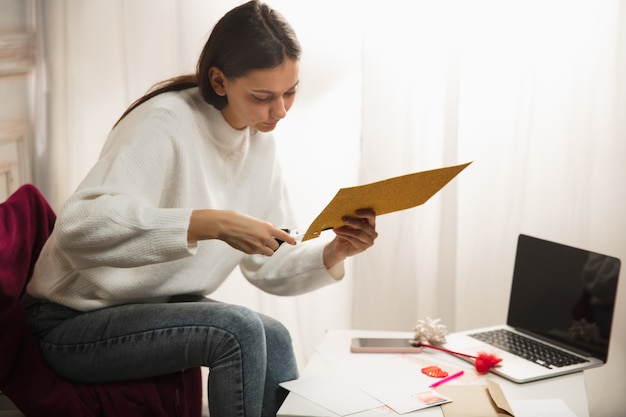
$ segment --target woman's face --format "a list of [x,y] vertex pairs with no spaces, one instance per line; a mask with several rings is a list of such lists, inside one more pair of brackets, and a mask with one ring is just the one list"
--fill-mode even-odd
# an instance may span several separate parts
[[211,68],[211,79],[213,87],[217,93],[227,97],[229,103],[222,110],[224,117],[231,126],[236,129],[242,129],[247,126],[262,132],[268,132],[274,130],[279,120],[283,119],[293,104],[299,79],[299,62],[291,59],[287,59],[280,67],[270,69],[254,70],[242,77],[231,79],[225,78],[218,68]]

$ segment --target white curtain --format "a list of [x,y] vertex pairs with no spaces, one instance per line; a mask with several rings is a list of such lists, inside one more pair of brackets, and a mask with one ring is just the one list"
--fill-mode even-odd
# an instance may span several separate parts
[[[380,238],[371,252],[355,259],[354,326],[360,328],[410,329],[418,318],[440,317],[451,331],[505,322],[517,234],[525,233],[626,258],[626,117],[626,3],[617,1],[508,1],[408,2],[390,1],[368,10],[363,31],[363,110],[360,179],[361,183],[423,169],[474,161],[460,176],[422,207],[378,219]],[[626,411],[612,382],[623,380],[625,369],[626,324],[625,289],[621,285],[609,365],[586,373],[592,416],[618,416]]]
[[[626,258],[626,163],[626,9],[623,1],[443,1],[269,0],[295,27],[304,48],[300,90],[295,106],[276,131],[301,228],[306,228],[339,188],[436,167],[474,161],[467,169],[422,207],[378,217],[379,239],[371,250],[347,263],[348,274],[342,283],[301,297],[283,298],[258,293],[237,272],[214,297],[246,305],[281,319],[291,330],[300,363],[304,365],[327,328],[372,328],[410,331],[418,318],[440,317],[451,331],[504,322],[517,234],[525,233]],[[191,70],[214,22],[239,2],[190,0],[40,0],[39,8],[45,34],[48,78],[48,140],[45,146],[50,162],[39,167],[48,184],[44,191],[57,211],[96,159],[108,131],[124,109],[153,83]],[[626,297],[621,284],[609,365],[586,373],[592,416],[617,416],[624,412],[618,385],[626,371]]]

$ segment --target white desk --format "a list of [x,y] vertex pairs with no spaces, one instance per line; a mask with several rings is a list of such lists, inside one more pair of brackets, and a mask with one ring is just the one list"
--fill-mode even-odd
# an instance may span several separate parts
[[[514,383],[492,374],[476,378],[489,378],[499,384],[508,400],[527,399],[562,399],[578,417],[589,417],[587,399],[583,372],[524,384]],[[309,362],[301,373],[303,377],[322,375],[332,375],[332,371],[324,359],[323,355],[368,355],[366,354],[349,354],[350,340],[354,337],[405,337],[412,338],[412,334],[405,332],[396,332],[337,330],[332,330],[327,333]],[[294,393],[290,393],[278,412],[277,417],[337,417],[334,413],[307,399]],[[472,365],[451,355],[440,352],[428,353],[437,356],[441,360],[465,370],[467,374],[474,371]],[[442,409],[438,406],[405,414],[403,416],[428,417],[443,417]],[[355,417],[372,415],[364,412],[351,415]]]

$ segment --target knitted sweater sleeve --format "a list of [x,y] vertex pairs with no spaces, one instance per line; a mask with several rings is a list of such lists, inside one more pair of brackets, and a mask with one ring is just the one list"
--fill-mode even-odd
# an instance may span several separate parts
[[299,243],[294,246],[283,244],[272,257],[268,258],[262,255],[254,255],[246,257],[240,266],[247,279],[254,285],[269,293],[277,295],[298,295],[312,291],[334,283],[343,278],[345,273],[344,264],[340,263],[329,270],[324,266],[322,254],[326,242],[322,237],[314,241]]
[[126,139],[117,141],[110,137],[99,160],[73,195],[66,203],[60,213],[53,236],[57,244],[67,255],[73,266],[78,269],[103,266],[128,268],[169,261],[192,255],[195,249],[187,244],[187,232],[192,209],[168,207],[168,190],[174,186],[170,174],[176,166],[176,148],[164,135],[160,118],[145,122],[152,128],[141,130],[141,135],[123,131]]

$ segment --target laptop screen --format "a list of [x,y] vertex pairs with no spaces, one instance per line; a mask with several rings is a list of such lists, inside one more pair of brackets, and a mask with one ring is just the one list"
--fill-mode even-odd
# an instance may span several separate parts
[[536,238],[523,234],[519,236],[513,276],[507,324],[521,331],[545,338],[560,346],[596,357],[606,363],[607,359],[620,265],[620,259]]

